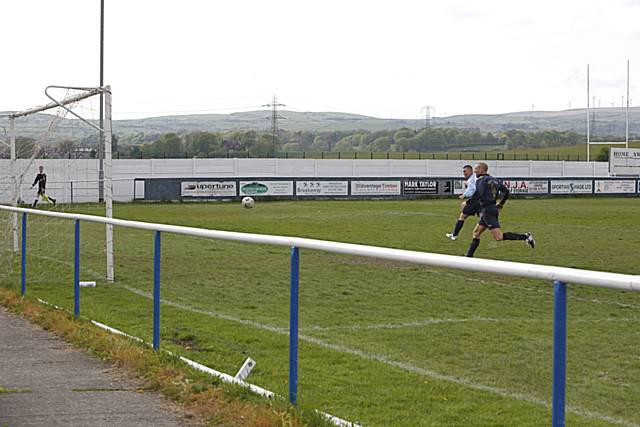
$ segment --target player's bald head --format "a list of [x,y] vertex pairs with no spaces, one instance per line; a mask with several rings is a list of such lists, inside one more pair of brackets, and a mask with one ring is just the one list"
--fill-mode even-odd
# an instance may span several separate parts
[[486,174],[488,171],[488,166],[487,164],[483,162],[480,162],[476,164],[475,169],[476,173],[482,174]]

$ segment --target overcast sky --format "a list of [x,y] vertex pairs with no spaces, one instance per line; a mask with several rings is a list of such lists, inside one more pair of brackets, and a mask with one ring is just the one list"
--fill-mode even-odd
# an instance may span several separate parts
[[[527,110],[559,110],[586,107],[586,65],[591,64],[591,87],[597,106],[620,106],[626,91],[626,59],[631,61],[631,104],[640,106],[640,0],[541,0],[531,1],[485,0],[481,1],[373,0],[214,0],[105,0],[105,83],[113,86],[115,119],[186,113],[222,113],[257,109],[275,94],[287,109],[302,111],[339,111],[391,118],[420,118],[423,105],[435,106],[435,116],[471,113],[496,113]],[[45,103],[44,87],[51,84],[96,86],[99,82],[99,0],[23,0],[2,2],[0,96],[0,110],[17,110]]]

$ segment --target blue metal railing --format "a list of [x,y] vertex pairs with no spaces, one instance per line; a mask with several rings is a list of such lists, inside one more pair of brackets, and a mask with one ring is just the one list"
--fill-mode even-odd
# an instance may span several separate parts
[[565,283],[557,281],[554,284],[554,314],[553,355],[553,376],[552,399],[552,427],[565,427],[565,421],[566,367],[566,348],[567,308],[567,287]]
[[80,220],[75,220],[74,245],[74,315],[77,320],[80,314],[80,249]]
[[291,247],[290,266],[290,319],[289,362],[289,400],[292,405],[297,405],[298,386],[299,275],[300,247],[345,254],[349,254],[475,271],[484,271],[537,279],[552,279],[554,284],[553,377],[552,398],[552,427],[565,427],[567,300],[567,282],[634,291],[640,291],[640,276],[636,276],[567,268],[443,255],[301,238],[218,231],[114,219],[77,214],[68,214],[9,207],[0,205],[0,210],[22,212],[22,248],[21,293],[26,294],[27,248],[27,213],[71,219],[75,219],[74,314],[77,318],[80,313],[80,291],[79,282],[80,260],[80,221],[83,220],[155,231],[153,287],[153,349],[160,349],[160,307],[161,231],[219,239],[287,246]]
[[299,324],[298,319],[299,297],[299,249],[296,247],[292,247],[291,252],[290,275],[290,340],[289,351],[289,401],[294,407],[297,403],[298,358],[298,334]]
[[153,347],[156,351],[160,346],[160,278],[161,264],[160,266],[161,258],[161,231],[155,231],[154,252],[154,265],[153,288]]

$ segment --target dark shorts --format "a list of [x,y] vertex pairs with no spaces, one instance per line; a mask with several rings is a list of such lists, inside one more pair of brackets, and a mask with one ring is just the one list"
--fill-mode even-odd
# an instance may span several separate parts
[[481,210],[480,216],[479,225],[484,226],[491,230],[498,228],[500,228],[499,218],[499,210],[495,207],[491,207],[489,208],[485,208]]
[[39,188],[37,194],[38,196],[46,194],[45,193],[45,189],[43,188]]
[[462,213],[467,216],[472,216],[480,213],[480,212],[482,208],[480,204],[480,203],[474,201],[468,200],[462,210]]

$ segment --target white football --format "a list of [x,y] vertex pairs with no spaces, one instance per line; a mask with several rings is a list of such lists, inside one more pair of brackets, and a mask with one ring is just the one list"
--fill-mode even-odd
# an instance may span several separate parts
[[242,198],[242,205],[243,207],[248,209],[252,208],[255,204],[255,200],[251,197],[247,197],[249,196]]

